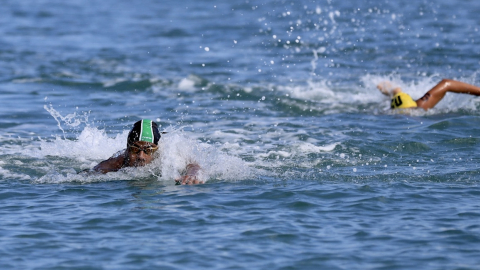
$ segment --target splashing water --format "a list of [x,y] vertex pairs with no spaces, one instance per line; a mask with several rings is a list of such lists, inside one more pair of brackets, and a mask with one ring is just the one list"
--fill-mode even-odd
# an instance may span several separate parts
[[175,179],[179,177],[188,163],[198,163],[202,168],[199,178],[204,181],[215,180],[236,181],[254,177],[255,170],[240,158],[228,155],[212,145],[196,141],[188,137],[183,130],[171,128],[163,135],[159,143],[158,157],[150,164],[144,167],[134,168],[127,168],[104,175],[92,174],[78,174],[74,168],[82,170],[87,170],[116,153],[124,151],[126,139],[129,131],[125,130],[113,137],[108,136],[104,130],[89,126],[85,118],[77,119],[78,115],[70,114],[65,117],[51,107],[45,109],[57,120],[59,128],[64,132],[61,125],[78,127],[82,122],[87,124],[78,137],[72,140],[60,137],[50,141],[41,139],[38,143],[39,147],[22,152],[25,155],[39,159],[58,158],[64,161],[70,160],[66,163],[74,167],[61,168],[53,166],[47,166],[47,174],[34,181],[40,183],[83,182],[81,183],[115,180],[130,180],[153,177],[160,181],[173,184]]
[[88,115],[89,114],[85,113],[81,116],[76,113],[77,112],[63,116],[57,111],[53,108],[52,104],[49,105],[51,106],[44,105],[44,109],[51,114],[51,115],[57,122],[59,128],[62,132],[64,134],[64,138],[66,137],[65,135],[65,131],[62,127],[62,122],[71,127],[77,127],[81,125],[82,124],[88,123]]

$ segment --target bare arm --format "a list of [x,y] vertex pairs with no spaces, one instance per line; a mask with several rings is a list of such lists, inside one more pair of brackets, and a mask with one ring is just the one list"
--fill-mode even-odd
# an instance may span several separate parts
[[425,95],[416,101],[417,106],[427,110],[434,107],[445,95],[448,92],[460,93],[473,95],[480,96],[480,87],[479,87],[458,81],[447,79],[443,79],[443,80],[426,93]]
[[118,156],[112,157],[108,159],[101,162],[93,168],[93,170],[102,173],[106,174],[105,173],[117,171],[123,167],[125,157],[123,154]]
[[199,184],[203,184],[204,182],[199,180],[198,177],[199,171],[200,173],[201,168],[198,164],[194,163],[192,163],[187,165],[185,169],[185,173],[179,178],[175,180],[177,186],[178,185]]

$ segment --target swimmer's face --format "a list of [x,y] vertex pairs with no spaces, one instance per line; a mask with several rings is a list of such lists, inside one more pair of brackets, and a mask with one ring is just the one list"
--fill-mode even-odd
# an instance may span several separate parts
[[127,160],[126,165],[134,167],[145,166],[153,161],[155,152],[158,150],[158,146],[152,143],[140,141],[136,142],[127,149],[126,156]]

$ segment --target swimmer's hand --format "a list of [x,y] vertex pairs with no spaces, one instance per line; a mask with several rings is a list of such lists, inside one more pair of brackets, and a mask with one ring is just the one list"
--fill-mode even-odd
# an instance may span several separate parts
[[189,185],[200,184],[204,184],[204,182],[199,180],[197,177],[198,176],[185,175],[175,180],[175,184],[178,185]]
[[377,89],[379,89],[381,93],[385,95],[390,97],[393,96],[398,93],[402,92],[401,88],[396,86],[393,86],[391,82],[389,81],[383,81],[377,85]]
[[205,182],[198,179],[198,175],[201,168],[198,164],[194,163],[193,164],[189,164],[187,165],[185,170],[185,174],[180,177],[181,178],[175,179],[176,186],[177,185],[187,185],[198,184],[202,184]]

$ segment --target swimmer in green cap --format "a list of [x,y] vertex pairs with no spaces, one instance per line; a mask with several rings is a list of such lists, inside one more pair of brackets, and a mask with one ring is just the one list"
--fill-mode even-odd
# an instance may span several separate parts
[[[137,167],[144,166],[152,162],[155,157],[155,153],[158,149],[158,142],[161,136],[156,123],[148,119],[143,119],[135,123],[128,135],[127,142],[127,148],[118,154],[106,160],[101,162],[93,168],[93,171],[103,173],[114,172],[126,167]],[[176,184],[200,184],[204,182],[198,179],[198,174],[201,169],[199,165],[195,163],[192,163],[187,165],[181,177],[175,180]]]
[[378,84],[377,87],[383,94],[392,97],[391,106],[392,109],[419,108],[426,110],[433,108],[445,95],[448,92],[460,93],[480,96],[480,87],[479,87],[462,82],[449,79],[444,79],[431,89],[421,98],[415,101],[407,94],[403,92],[400,87],[393,87],[389,81]]

